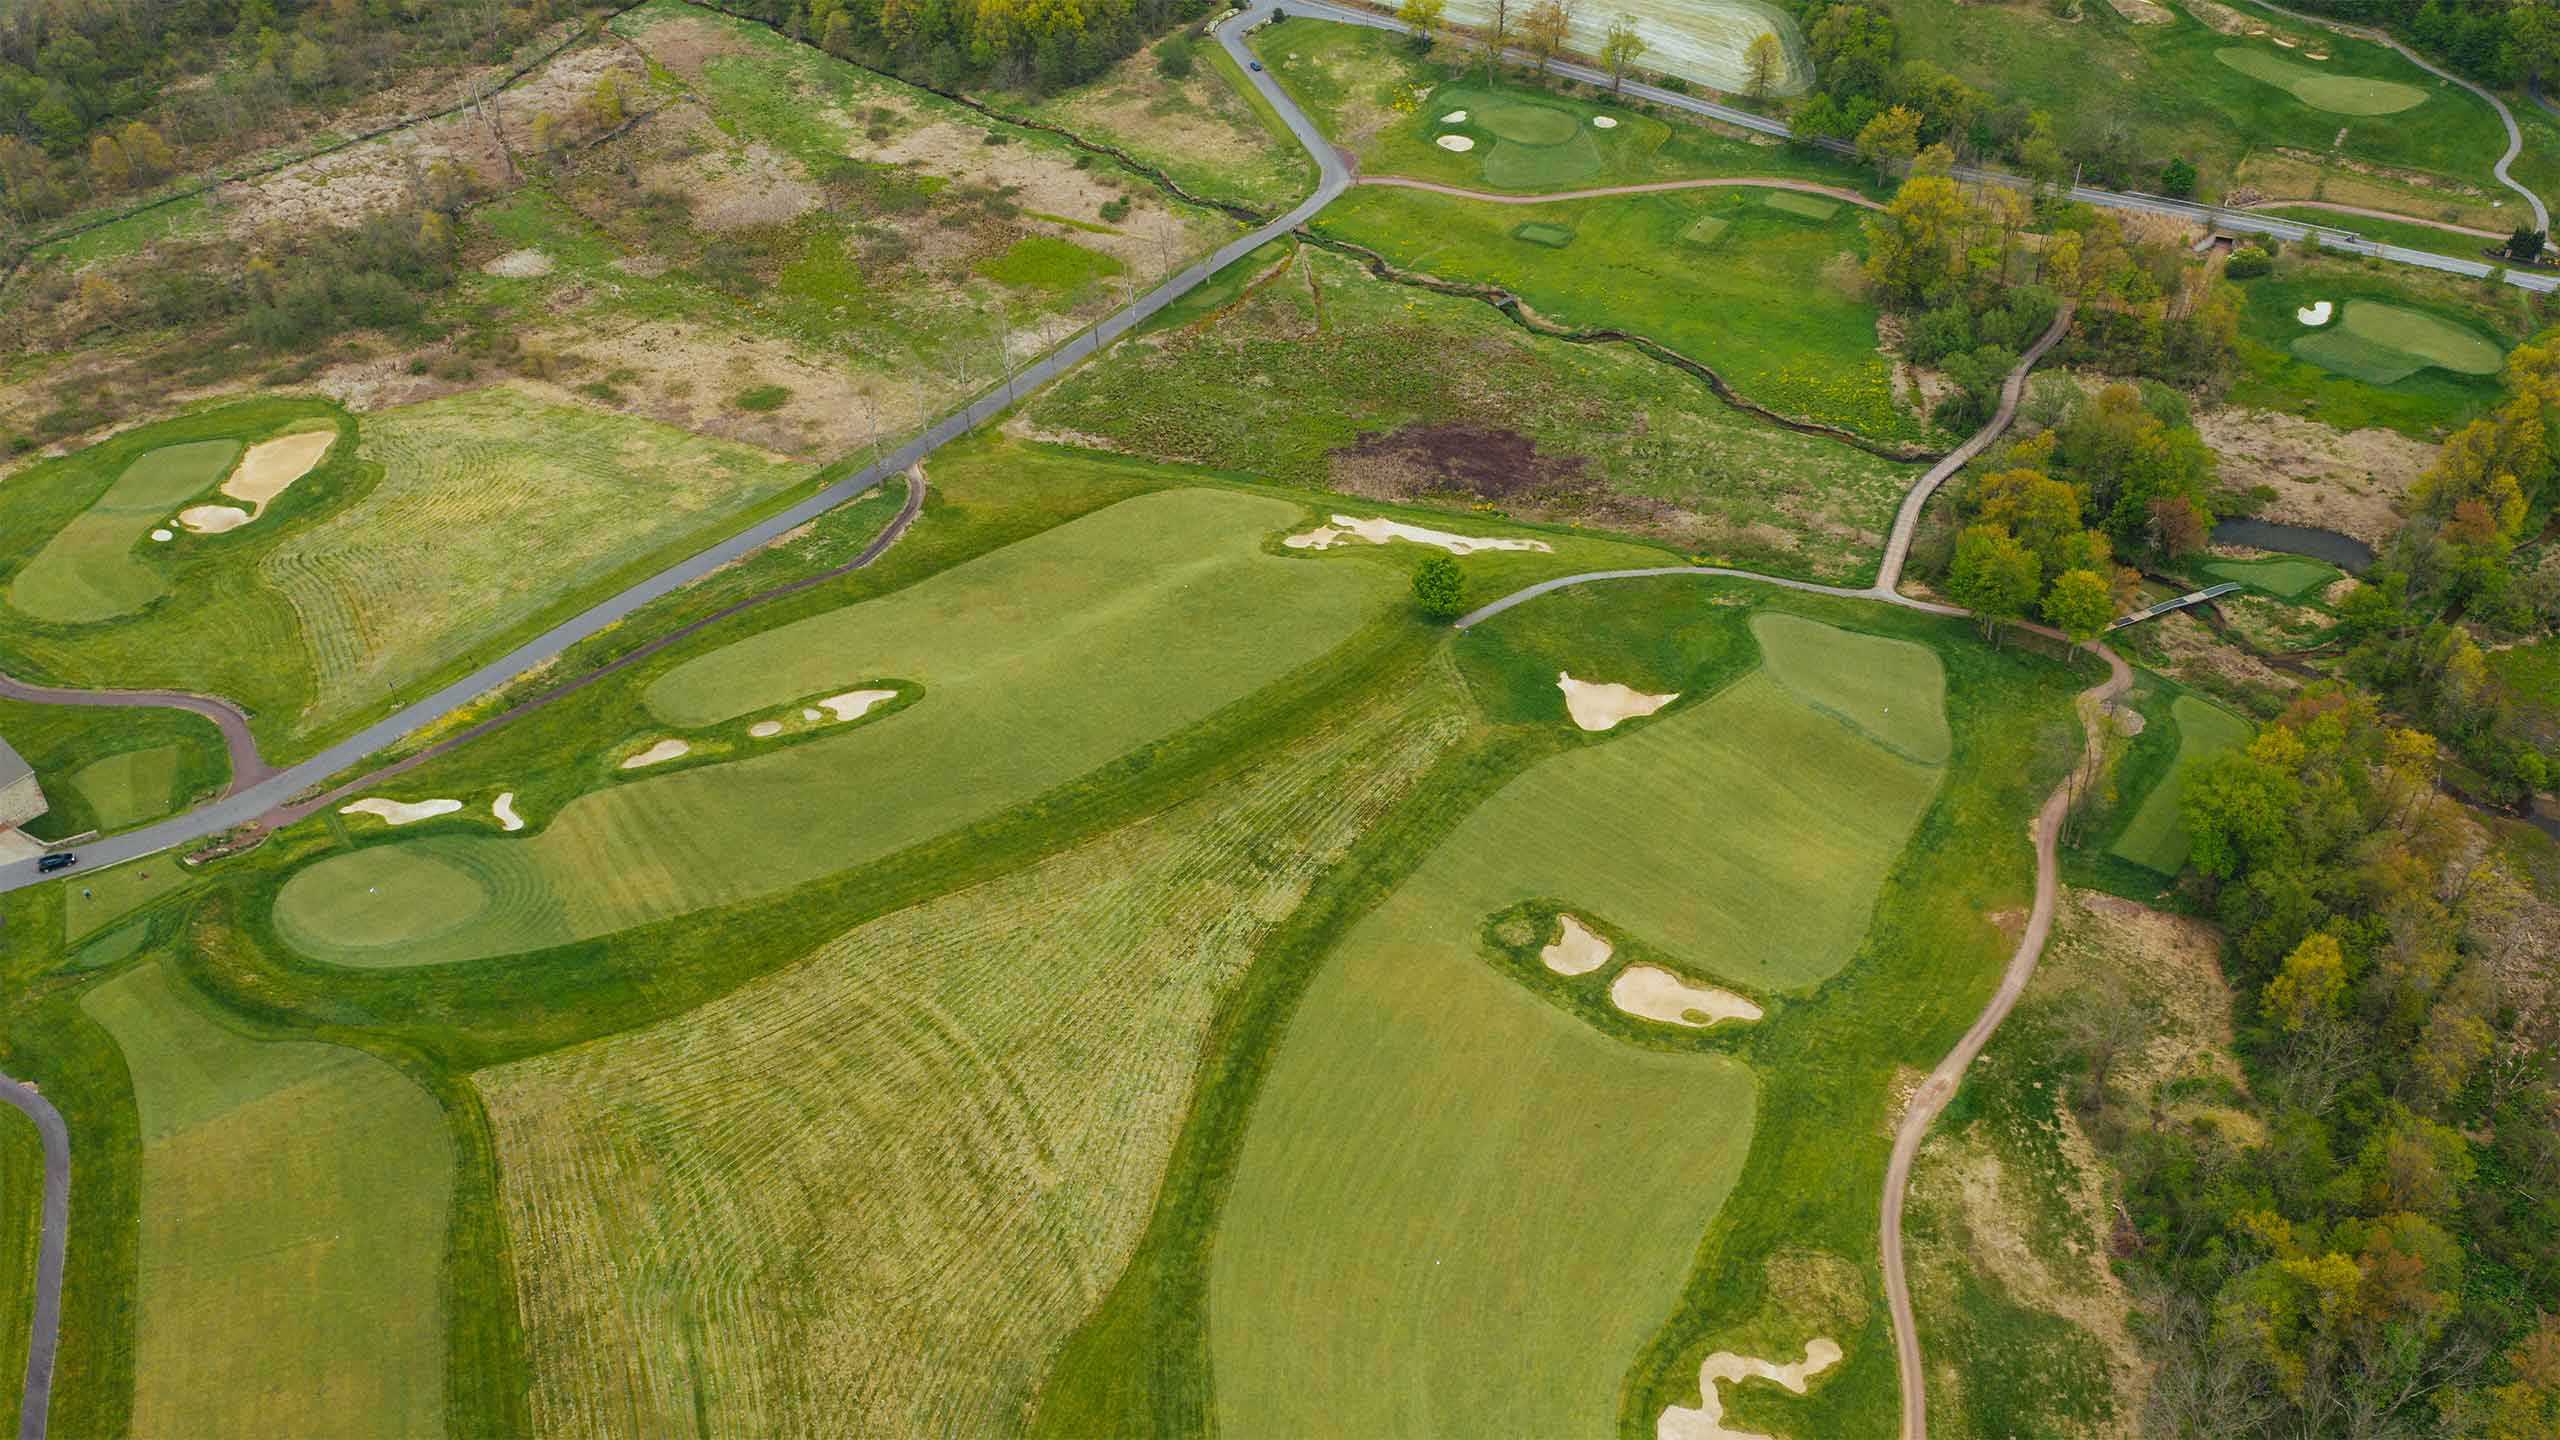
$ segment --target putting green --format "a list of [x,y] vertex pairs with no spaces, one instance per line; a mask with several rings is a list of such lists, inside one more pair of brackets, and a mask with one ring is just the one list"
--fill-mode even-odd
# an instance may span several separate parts
[[2503,366],[2505,351],[2497,342],[2468,327],[2424,312],[2379,301],[2348,301],[2335,324],[2297,337],[2290,346],[2297,356],[2336,373],[2376,385],[2389,385],[2430,366],[2465,375],[2493,375]]
[[1574,113],[1555,107],[1511,99],[1488,99],[1481,102],[1482,108],[1472,113],[1471,119],[1502,141],[1531,146],[1556,146],[1577,138],[1582,124]]
[[108,755],[83,767],[72,776],[71,785],[92,806],[99,830],[113,831],[166,816],[178,801],[174,791],[183,748],[175,743]]
[[1783,612],[1764,612],[1753,617],[1750,628],[1762,647],[1764,669],[1788,694],[1905,757],[1929,765],[1943,764],[1951,757],[1952,741],[1944,710],[1944,668],[1936,652],[1916,643],[1848,632]]
[[83,998],[81,1007],[113,1036],[130,1069],[142,1140],[131,1431],[139,1436],[244,1437],[301,1434],[419,1437],[443,1434],[445,1414],[443,1271],[454,1164],[451,1141],[437,1102],[389,1064],[360,1051],[322,1043],[254,1041],[209,1019],[157,963],[112,979]]
[[2225,47],[2214,52],[2222,64],[2284,90],[2311,108],[2352,116],[2377,116],[2401,112],[2419,106],[2429,98],[2427,91],[2414,85],[2368,77],[2335,74],[2301,65],[2264,51],[2246,47]]
[[237,440],[210,440],[159,448],[136,458],[96,502],[60,530],[10,582],[7,598],[12,607],[37,620],[66,624],[92,623],[137,611],[168,591],[161,576],[132,557],[149,530],[177,507],[220,481],[242,449]]
[[[1624,1370],[1673,1307],[1700,1236],[1731,1189],[1749,1145],[1755,1098],[1749,1070],[1722,1055],[1639,1051],[1525,990],[1477,956],[1479,926],[1503,907],[1542,896],[1641,939],[1687,967],[1769,992],[1802,989],[1835,974],[1862,942],[1882,880],[1934,795],[1940,771],[1893,754],[1791,689],[1800,685],[1857,703],[1840,678],[1899,644],[1774,615],[1758,630],[1766,666],[1714,697],[1619,738],[1574,749],[1531,768],[1470,813],[1386,902],[1354,927],[1308,992],[1257,1101],[1212,1255],[1208,1312],[1218,1431],[1234,1437],[1348,1434],[1614,1435]],[[1937,714],[1936,689],[1924,686],[1910,708]]]
[[2247,744],[2254,730],[2248,720],[2193,696],[2181,695],[2172,704],[2171,717],[2179,732],[2179,748],[2171,768],[2152,786],[2110,849],[2116,855],[2172,877],[2184,867],[2190,848],[2180,806],[2184,780],[2194,766],[2213,756]]
[[2236,582],[2281,598],[2296,599],[2319,589],[2341,577],[2343,572],[2335,567],[2316,560],[2292,555],[2250,560],[2217,560],[2203,566],[2204,571],[2217,579]]
[[[1295,504],[1196,488],[1129,499],[884,597],[758,633],[674,667],[645,692],[652,713],[675,728],[702,727],[885,676],[920,682],[924,698],[882,720],[766,755],[611,783],[572,802],[538,834],[518,838],[454,835],[378,844],[311,863],[286,881],[274,908],[280,934],[305,953],[340,964],[392,967],[514,953],[779,891],[874,859],[1001,811],[1193,724],[1329,652],[1405,590],[1398,570],[1353,552],[1317,560],[1266,554],[1264,540],[1303,518]],[[453,884],[441,868],[409,866],[406,852],[432,843],[432,859],[467,871],[490,898],[459,920],[439,900]]]

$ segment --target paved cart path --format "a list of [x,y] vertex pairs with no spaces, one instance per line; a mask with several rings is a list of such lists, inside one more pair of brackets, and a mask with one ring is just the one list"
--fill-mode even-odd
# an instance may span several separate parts
[[69,706],[123,708],[172,708],[196,714],[213,723],[221,732],[232,771],[226,794],[276,773],[264,760],[251,732],[247,715],[235,703],[221,697],[167,690],[104,690],[31,684],[0,674],[0,699]]
[[67,1130],[57,1110],[30,1085],[0,1075],[0,1100],[25,1113],[37,1126],[44,1158],[37,1269],[32,1290],[30,1337],[17,1430],[18,1440],[44,1440],[55,1359],[69,1212],[70,1157]]

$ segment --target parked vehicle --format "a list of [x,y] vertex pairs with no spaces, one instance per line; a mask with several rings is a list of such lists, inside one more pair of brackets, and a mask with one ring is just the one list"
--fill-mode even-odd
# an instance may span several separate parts
[[47,854],[38,860],[38,870],[43,873],[52,873],[71,867],[77,863],[79,857],[71,853]]

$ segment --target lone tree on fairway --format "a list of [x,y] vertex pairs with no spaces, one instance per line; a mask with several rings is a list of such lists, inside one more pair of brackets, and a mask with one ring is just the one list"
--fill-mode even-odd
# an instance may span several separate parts
[[1633,17],[1622,13],[1612,24],[1603,41],[1601,55],[1610,73],[1612,96],[1620,94],[1626,73],[1647,48],[1647,43],[1638,31]]
[[2072,569],[2059,574],[2043,601],[2043,615],[2076,646],[2095,638],[2113,617],[2113,597],[2106,579],[2091,569]]
[[2520,223],[2504,247],[2509,258],[2528,263],[2536,262],[2547,244],[2547,235],[2545,231],[2533,228],[2529,223]]
[[1445,0],[1403,0],[1396,12],[1397,18],[1412,29],[1416,49],[1426,50],[1430,47],[1433,32],[1442,24],[1445,12]]
[[1745,94],[1754,101],[1767,99],[1774,89],[1782,56],[1780,44],[1773,32],[1764,31],[1750,42],[1745,51],[1746,82]]
[[1875,167],[1880,185],[1889,178],[1894,169],[1912,159],[1918,152],[1918,133],[1921,117],[1909,108],[1896,105],[1875,116],[1858,134],[1855,141],[1856,153],[1861,162]]
[[1417,605],[1426,617],[1435,620],[1452,620],[1465,611],[1463,574],[1456,560],[1452,556],[1438,555],[1426,559],[1413,574],[1411,583]]
[[1993,525],[1975,525],[1962,532],[1949,572],[1948,594],[1971,612],[1987,638],[1998,644],[2003,626],[2022,617],[2036,598],[2041,566],[2036,555],[2003,529]]
[[1539,0],[1525,14],[1523,24],[1526,43],[1536,61],[1539,74],[1545,75],[1554,57],[1563,50],[1572,19],[1571,0]]

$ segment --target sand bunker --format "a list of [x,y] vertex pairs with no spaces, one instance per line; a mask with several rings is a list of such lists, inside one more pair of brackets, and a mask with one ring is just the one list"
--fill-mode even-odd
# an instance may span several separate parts
[[1701,1404],[1695,1408],[1674,1406],[1666,1408],[1657,1422],[1657,1440],[1770,1440],[1764,1434],[1726,1429],[1723,1423],[1723,1403],[1718,1384],[1756,1378],[1773,1381],[1798,1396],[1806,1393],[1808,1379],[1837,1363],[1843,1355],[1840,1346],[1825,1336],[1809,1341],[1804,1361],[1782,1366],[1720,1350],[1703,1361],[1700,1372]]
[[1613,117],[1603,115],[1593,117],[1591,123],[1595,128],[1606,129],[1615,129],[1619,122]]
[[761,739],[770,738],[780,733],[783,727],[780,721],[763,721],[750,726],[748,732],[751,737]]
[[514,808],[514,792],[502,792],[492,804],[492,812],[504,831],[514,832],[525,828],[525,823]]
[[690,751],[690,743],[677,739],[665,739],[657,742],[646,749],[623,760],[619,767],[626,770],[637,769],[681,757]]
[[834,720],[841,722],[859,718],[876,705],[895,698],[898,691],[878,689],[865,689],[853,691],[819,700],[817,704],[832,713]]
[[1467,120],[1469,112],[1460,108],[1441,117],[1441,123],[1448,124],[1458,124],[1463,123]]
[[399,826],[425,819],[457,812],[464,808],[462,802],[456,799],[442,798],[413,802],[403,802],[377,797],[369,797],[341,806],[340,814],[369,814],[379,817],[392,826]]
[[2298,309],[2297,318],[2304,326],[2324,326],[2330,320],[2333,310],[2332,302],[2322,300],[2310,306]]
[[1605,964],[1614,952],[1607,941],[1587,929],[1571,914],[1561,914],[1561,937],[1541,950],[1541,960],[1551,971],[1568,976],[1587,974]]
[[815,723],[824,718],[822,712],[813,707],[804,707],[800,713],[802,719],[807,722]]
[[1646,964],[1635,964],[1624,969],[1610,985],[1611,1002],[1631,1016],[1701,1029],[1726,1020],[1752,1021],[1762,1018],[1762,1009],[1743,997],[1719,988],[1695,985],[1669,971]]
[[1435,142],[1439,147],[1452,152],[1464,153],[1474,149],[1475,141],[1470,137],[1453,134],[1445,134],[1436,138]]
[[1378,518],[1359,519],[1335,513],[1332,524],[1283,539],[1286,548],[1324,550],[1352,538],[1381,546],[1397,539],[1439,547],[1461,557],[1479,551],[1528,551],[1551,552],[1552,546],[1540,541],[1462,536]]
[[250,448],[221,488],[224,495],[249,503],[253,519],[262,514],[267,505],[316,466],[338,437],[335,429],[299,432],[262,442]]
[[1651,715],[1678,698],[1679,692],[1649,694],[1618,683],[1595,683],[1576,680],[1566,672],[1559,672],[1558,688],[1564,693],[1569,714],[1576,725],[1586,731],[1607,731],[1625,719]]
[[174,540],[174,532],[165,528],[157,528],[150,532],[150,537],[153,541],[165,543]]
[[528,248],[509,252],[485,263],[482,268],[484,273],[494,276],[509,278],[531,278],[550,274],[556,266],[553,259],[540,249]]
[[181,525],[193,533],[204,534],[224,533],[246,524],[253,518],[249,512],[231,505],[199,505],[182,510],[176,518]]

